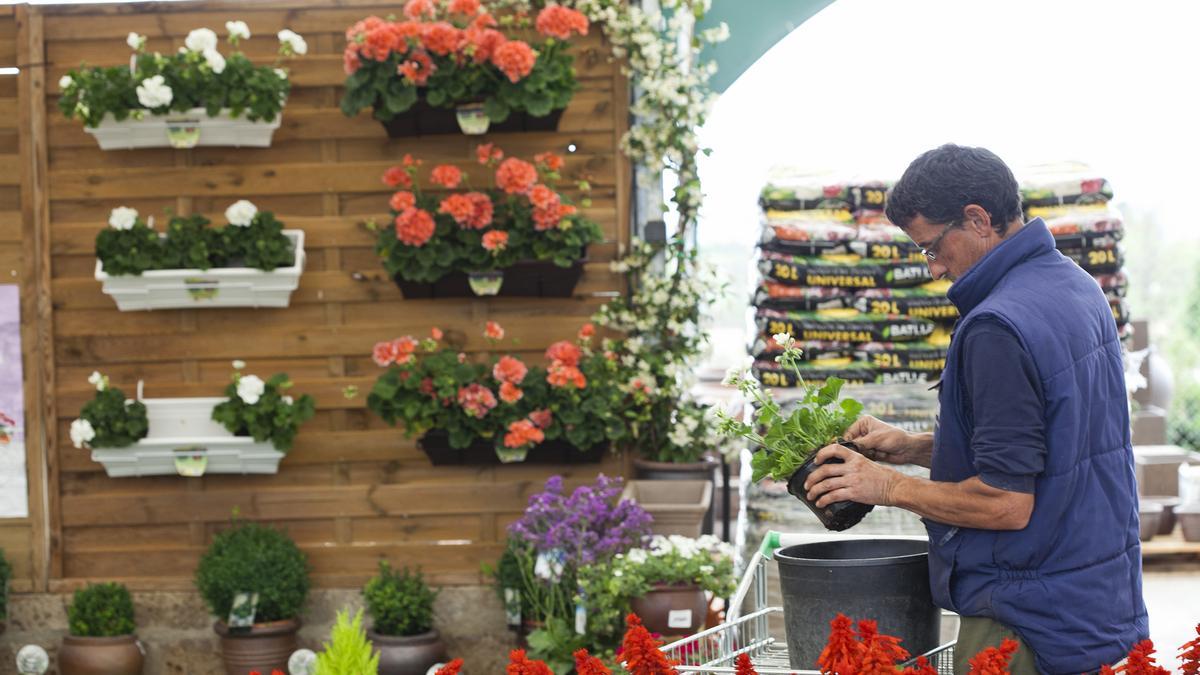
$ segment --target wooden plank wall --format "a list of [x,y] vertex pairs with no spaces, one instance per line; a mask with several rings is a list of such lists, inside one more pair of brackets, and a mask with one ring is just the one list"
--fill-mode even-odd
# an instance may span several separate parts
[[[628,240],[629,169],[617,146],[627,117],[627,88],[597,29],[575,49],[582,88],[566,112],[558,133],[490,135],[508,153],[530,158],[536,151],[578,149],[567,156],[566,177],[591,180],[594,204],[584,211],[603,226],[606,242],[593,248],[579,292],[571,299],[404,301],[377,261],[362,219],[387,215],[387,195],[379,175],[408,151],[434,163],[454,161],[477,180],[491,180],[473,160],[476,141],[460,134],[390,141],[368,112],[349,120],[338,109],[344,78],[340,57],[346,27],[367,15],[397,13],[396,4],[296,0],[290,3],[212,2],[42,8],[45,54],[52,324],[54,449],[49,458],[50,589],[71,587],[86,579],[120,579],[139,589],[188,588],[195,562],[214,531],[227,524],[235,506],[243,518],[282,524],[309,554],[317,583],[332,586],[361,584],[383,556],[398,564],[421,564],[436,583],[479,583],[481,563],[494,561],[501,549],[505,528],[548,474],[565,472],[573,479],[590,480],[598,470],[620,473],[625,465],[611,456],[602,466],[562,467],[433,468],[410,440],[365,412],[365,396],[379,370],[368,357],[375,342],[440,326],[475,354],[487,348],[480,331],[485,320],[496,320],[521,342],[521,354],[536,359],[551,342],[572,337],[608,294],[624,290],[624,280],[607,269],[619,243]],[[307,37],[311,53],[291,62],[293,91],[271,149],[101,151],[78,123],[63,118],[56,108],[57,81],[73,65],[119,65],[129,60],[124,38],[130,30],[148,36],[151,50],[177,50],[190,29],[207,25],[222,34],[225,20],[244,19],[254,34],[244,50],[258,61],[272,62],[279,30],[288,27]],[[86,376],[100,369],[131,396],[140,377],[149,397],[219,395],[238,357],[259,375],[285,371],[318,402],[318,416],[306,425],[277,476],[113,479],[68,441],[68,424],[91,394]],[[308,266],[290,308],[119,312],[94,279],[93,239],[114,206],[127,205],[162,219],[166,210],[204,213],[219,221],[226,206],[243,197],[307,232]],[[352,401],[342,396],[346,384],[364,392]]]
[[[18,126],[18,76],[11,74],[0,75],[0,284],[19,284],[23,293],[31,287],[22,278],[22,212],[21,189],[22,170]],[[14,568],[13,577],[18,589],[30,584],[33,570],[31,520],[27,518],[0,518],[0,548]],[[18,27],[13,7],[0,7],[0,68],[9,68],[18,66]],[[31,416],[25,419],[27,445],[37,444],[36,434],[29,433]],[[26,348],[31,344],[33,333],[25,330],[22,336]],[[35,408],[33,399],[26,395],[25,409]],[[11,452],[11,448],[0,447],[0,452]]]

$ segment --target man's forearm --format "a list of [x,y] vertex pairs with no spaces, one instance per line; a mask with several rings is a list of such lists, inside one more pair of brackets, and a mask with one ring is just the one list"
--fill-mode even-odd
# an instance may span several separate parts
[[932,459],[933,441],[934,437],[933,433],[909,433],[907,439],[909,446],[908,454],[912,464],[927,468],[931,467]]
[[986,485],[976,476],[961,482],[940,482],[900,474],[888,495],[889,505],[900,507],[932,520],[954,526],[998,530],[1019,530],[1025,527],[1032,512],[1034,498],[1032,494],[1005,491]]

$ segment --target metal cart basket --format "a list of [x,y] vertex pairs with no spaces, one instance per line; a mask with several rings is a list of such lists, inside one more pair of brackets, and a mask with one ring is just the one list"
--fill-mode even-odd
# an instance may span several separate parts
[[[751,559],[734,595],[728,606],[725,623],[662,647],[662,651],[670,658],[678,662],[677,670],[684,673],[735,674],[735,660],[742,653],[748,653],[759,675],[820,675],[818,670],[795,670],[790,665],[786,645],[778,643],[770,634],[768,624],[772,614],[782,614],[782,608],[767,606],[767,566],[772,561],[774,552],[782,547],[819,540],[828,540],[830,536],[769,532]],[[923,655],[940,674],[953,675],[953,656],[954,642],[948,642]],[[754,611],[742,616],[743,606],[749,597]],[[853,538],[855,535],[837,535],[842,538]]]

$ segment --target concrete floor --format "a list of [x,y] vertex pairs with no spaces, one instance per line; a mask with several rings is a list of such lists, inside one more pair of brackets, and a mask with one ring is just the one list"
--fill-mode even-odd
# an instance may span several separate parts
[[1143,573],[1143,592],[1149,615],[1151,638],[1156,646],[1159,664],[1173,672],[1177,671],[1179,662],[1177,658],[1178,650],[1181,645],[1197,636],[1196,628],[1200,621],[1200,564],[1193,562],[1190,566],[1178,565],[1172,567],[1146,566]]

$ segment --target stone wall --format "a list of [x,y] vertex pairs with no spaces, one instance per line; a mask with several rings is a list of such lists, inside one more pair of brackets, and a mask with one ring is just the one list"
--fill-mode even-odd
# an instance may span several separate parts
[[[217,638],[211,628],[213,620],[197,594],[186,592],[139,592],[133,594],[139,636],[146,648],[146,664],[143,675],[224,675],[217,649]],[[443,588],[435,604],[435,624],[447,642],[451,657],[463,657],[466,662],[465,670],[476,672],[502,672],[510,649],[515,645],[514,634],[506,629],[503,609],[492,589],[481,585]],[[15,594],[10,598],[8,628],[0,637],[0,673],[12,672],[16,651],[23,645],[32,643],[44,646],[54,659],[61,637],[67,630],[66,608],[71,596],[54,594]],[[362,596],[357,589],[321,589],[311,592],[300,635],[302,646],[317,650],[327,638],[337,610],[346,607],[353,610],[362,606]]]

